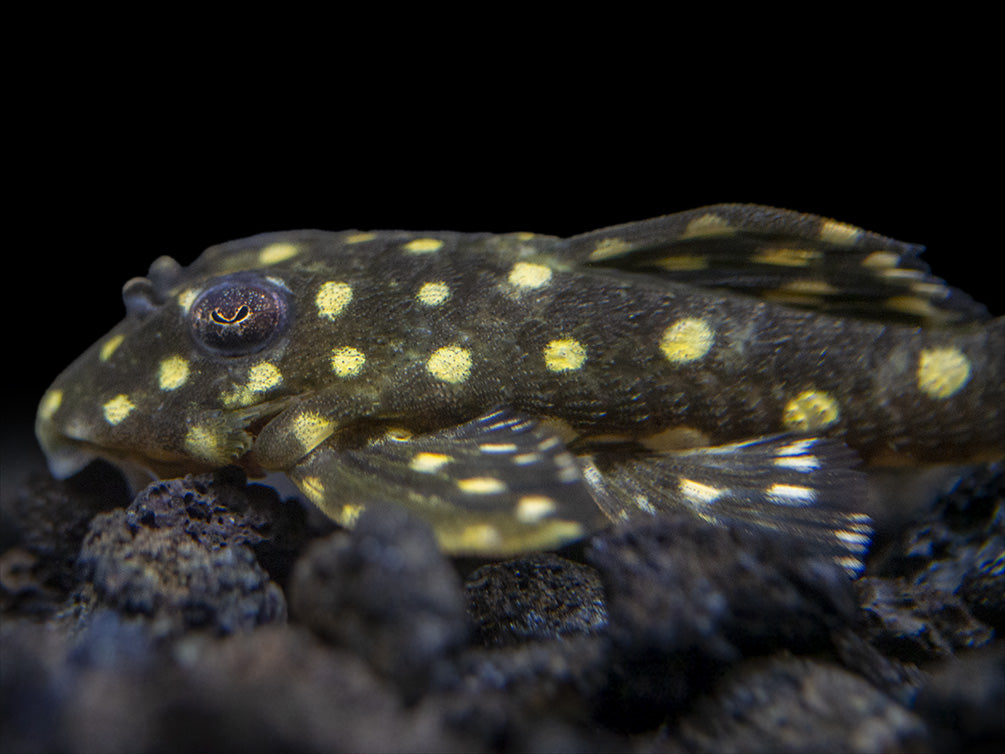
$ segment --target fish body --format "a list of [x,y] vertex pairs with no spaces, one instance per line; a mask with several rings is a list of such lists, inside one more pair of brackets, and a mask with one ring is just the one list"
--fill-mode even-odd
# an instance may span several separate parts
[[868,520],[835,505],[861,493],[855,458],[874,466],[999,458],[1005,445],[1005,318],[990,319],[982,307],[929,275],[915,247],[831,220],[753,205],[719,205],[566,238],[528,234],[297,231],[262,235],[212,247],[185,269],[166,256],[123,288],[128,317],[64,371],[42,399],[35,428],[55,474],[67,475],[94,454],[168,476],[238,463],[253,474],[282,471],[329,516],[349,526],[366,506],[383,501],[406,505],[429,520],[446,550],[459,553],[502,554],[560,545],[612,520],[669,509],[685,509],[710,521],[781,529],[825,543],[849,570],[857,569],[868,540]]

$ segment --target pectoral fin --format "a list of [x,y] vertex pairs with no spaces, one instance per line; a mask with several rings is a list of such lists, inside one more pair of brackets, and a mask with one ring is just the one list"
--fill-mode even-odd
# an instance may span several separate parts
[[340,447],[334,439],[318,446],[288,474],[305,495],[341,524],[350,526],[365,506],[386,503],[403,505],[430,522],[444,550],[454,554],[502,555],[557,547],[582,537],[603,521],[575,458],[556,435],[535,422],[506,411],[498,411],[473,421],[440,431],[415,436],[393,431],[379,435],[358,447]]

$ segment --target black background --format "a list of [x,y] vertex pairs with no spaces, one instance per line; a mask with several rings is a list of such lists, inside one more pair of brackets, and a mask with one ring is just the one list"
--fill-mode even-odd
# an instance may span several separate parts
[[6,414],[4,421],[4,475],[36,459],[30,423],[39,398],[56,373],[122,318],[121,285],[164,253],[188,264],[208,245],[260,232],[296,228],[527,231],[564,235],[718,202],[754,202],[821,214],[928,247],[925,257],[935,273],[1002,313],[998,201],[991,181],[990,132],[978,111],[947,127],[936,109],[907,119],[884,113],[846,114],[842,118],[796,117],[768,108],[756,118],[734,113],[692,122],[675,111],[651,111],[630,100],[613,103],[587,97],[532,107],[515,97],[464,108],[448,100],[390,102],[377,109],[366,101],[306,107],[292,99],[207,105],[175,98],[134,111],[129,100],[76,98],[47,104],[10,150],[9,247],[5,257]]

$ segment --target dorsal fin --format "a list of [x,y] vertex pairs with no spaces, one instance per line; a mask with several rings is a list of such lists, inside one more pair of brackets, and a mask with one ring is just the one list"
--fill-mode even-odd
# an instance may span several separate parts
[[985,320],[989,316],[985,307],[930,274],[929,268],[918,256],[924,247],[895,240],[860,228],[823,217],[756,205],[722,204],[598,230],[564,240],[557,251],[564,259],[578,264],[643,273],[686,284],[743,293],[803,309],[873,320],[933,326]]

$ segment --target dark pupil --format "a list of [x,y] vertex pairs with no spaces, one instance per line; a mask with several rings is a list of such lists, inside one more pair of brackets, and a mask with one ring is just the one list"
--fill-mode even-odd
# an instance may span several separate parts
[[229,314],[219,308],[213,310],[211,317],[217,323],[223,325],[234,325],[246,319],[250,314],[250,310],[246,305],[242,305],[235,313]]
[[204,292],[192,307],[191,314],[191,324],[195,338],[212,351],[229,356],[245,355],[259,351],[271,342],[282,329],[285,322],[286,303],[280,291],[266,285],[247,282],[230,282],[217,285]]

